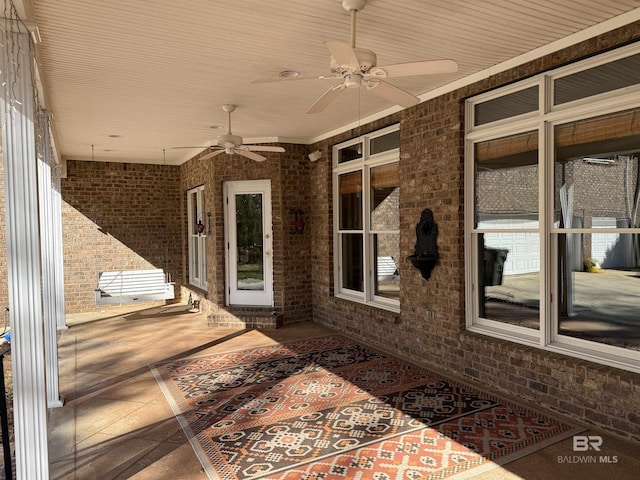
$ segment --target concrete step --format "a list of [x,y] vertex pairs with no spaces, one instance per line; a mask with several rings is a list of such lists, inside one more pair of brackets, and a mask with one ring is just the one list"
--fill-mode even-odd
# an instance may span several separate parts
[[216,326],[263,329],[276,329],[282,326],[282,313],[276,311],[271,308],[243,307],[230,307],[207,315],[207,324],[210,326]]

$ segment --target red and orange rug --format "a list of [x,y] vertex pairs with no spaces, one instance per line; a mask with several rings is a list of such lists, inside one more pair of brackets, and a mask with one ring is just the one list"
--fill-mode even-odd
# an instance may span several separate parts
[[152,369],[165,395],[210,478],[224,480],[274,479],[282,480],[359,479],[385,480],[452,479],[475,474],[495,464],[503,464],[577,433],[580,429],[528,409],[500,399],[400,359],[382,353],[341,336],[327,336],[215,355],[186,358],[153,365]]

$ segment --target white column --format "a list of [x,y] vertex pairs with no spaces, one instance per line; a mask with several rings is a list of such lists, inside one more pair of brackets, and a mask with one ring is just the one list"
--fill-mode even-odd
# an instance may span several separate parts
[[49,133],[49,114],[40,110],[37,114],[37,158],[39,213],[40,225],[40,244],[42,273],[44,329],[47,403],[49,408],[62,406],[59,393],[59,379],[56,318],[56,299],[55,254],[53,197],[52,192],[52,152]]
[[47,416],[41,275],[40,241],[39,237],[37,177],[34,126],[34,97],[31,73],[31,61],[29,33],[16,31],[20,24],[12,20],[1,19],[0,23],[2,30],[2,45],[0,49],[1,111],[6,222],[8,289],[12,329],[12,367],[13,371],[16,472],[17,480],[45,480],[49,478],[47,431]]
[[56,299],[56,318],[58,330],[65,330],[68,328],[66,322],[65,300],[64,287],[63,237],[62,216],[61,174],[61,166],[57,163],[52,161],[52,182],[53,230],[55,271]]

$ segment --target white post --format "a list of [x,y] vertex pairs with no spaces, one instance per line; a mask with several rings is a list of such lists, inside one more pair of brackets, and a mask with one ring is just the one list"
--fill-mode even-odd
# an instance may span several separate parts
[[31,75],[31,60],[29,35],[16,20],[0,19],[3,37],[0,51],[1,109],[6,221],[8,288],[12,330],[12,362],[14,395],[13,399],[15,438],[16,472],[17,480],[47,480],[49,476],[47,432],[47,416],[41,272],[36,160],[34,126],[34,94]]
[[62,215],[61,175],[61,166],[57,163],[52,163],[52,180],[53,184],[52,193],[53,219],[53,230],[55,273],[56,312],[57,330],[68,330],[66,320],[64,286],[63,238]]
[[49,114],[40,110],[37,114],[37,155],[38,189],[40,228],[40,243],[42,271],[43,305],[45,349],[47,402],[49,407],[58,407],[62,406],[59,393],[59,381],[56,314],[56,291],[55,260],[54,219],[52,185],[51,148],[49,133]]

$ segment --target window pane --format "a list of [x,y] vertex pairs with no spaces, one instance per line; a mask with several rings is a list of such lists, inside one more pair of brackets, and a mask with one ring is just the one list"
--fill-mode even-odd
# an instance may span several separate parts
[[191,264],[190,268],[191,276],[191,280],[200,280],[199,264],[200,266],[199,251],[198,245],[199,247],[198,237],[190,237],[190,242]]
[[342,258],[342,287],[348,289],[363,292],[363,238],[362,234],[341,234]]
[[534,131],[475,144],[475,191],[476,195],[475,208],[475,220],[477,228],[531,228],[532,221],[537,229],[538,208],[538,134]]
[[370,172],[371,178],[370,182],[371,190],[371,204],[370,221],[372,230],[399,230],[399,186],[398,163],[372,168]]
[[491,233],[478,236],[480,255],[478,269],[478,303],[480,307],[479,317],[539,330],[540,296],[539,278],[540,268],[540,248],[539,235],[535,233],[515,232],[511,233]]
[[339,175],[339,207],[340,211],[339,228],[343,230],[362,230],[362,175],[360,171]]
[[557,79],[554,83],[554,104],[561,104],[582,98],[626,87],[640,83],[640,78],[637,73],[640,69],[640,53],[628,57]]
[[199,238],[200,243],[200,247],[202,262],[201,271],[199,277],[201,281],[201,286],[205,285],[207,281],[207,270],[206,247],[206,238],[207,237],[203,236]]
[[640,153],[640,109],[607,115],[555,126],[555,215],[560,227],[571,228],[626,228],[639,225],[640,219],[638,213],[639,196],[638,181],[639,177],[638,160]]
[[386,234],[377,234],[373,235],[373,249],[375,261],[374,266],[374,277],[375,287],[374,291],[375,295],[388,298],[399,299],[400,276],[397,264],[400,257],[399,238],[399,234],[395,233],[388,233]]
[[[573,267],[560,269],[558,281],[559,327],[558,333],[569,336],[640,351],[640,324],[637,319],[640,308],[640,270],[635,266],[634,257],[638,253],[640,246],[638,234],[615,234],[609,238],[608,255],[612,261],[605,267],[585,269]],[[571,250],[566,248],[568,235],[557,235],[561,266],[567,263]],[[577,234],[573,234],[576,247],[588,248],[590,241],[586,235],[582,238]]]
[[264,249],[263,232],[263,196],[257,192],[248,194],[235,194],[236,211],[237,259],[236,271],[237,283],[236,290],[247,290],[264,291],[264,270],[263,253]]
[[357,143],[357,144],[349,146],[343,148],[338,151],[338,162],[339,164],[347,162],[353,160],[362,158],[362,151],[363,153],[362,143]]
[[370,154],[375,156],[375,154],[399,148],[400,138],[400,134],[399,130],[397,130],[384,135],[370,139]]
[[538,110],[538,86],[534,86],[491,100],[474,105],[474,122],[476,126]]
[[192,228],[191,235],[198,235],[198,222],[199,218],[198,203],[198,191],[194,191],[190,193],[191,199],[190,203],[191,207],[191,213],[190,211]]

